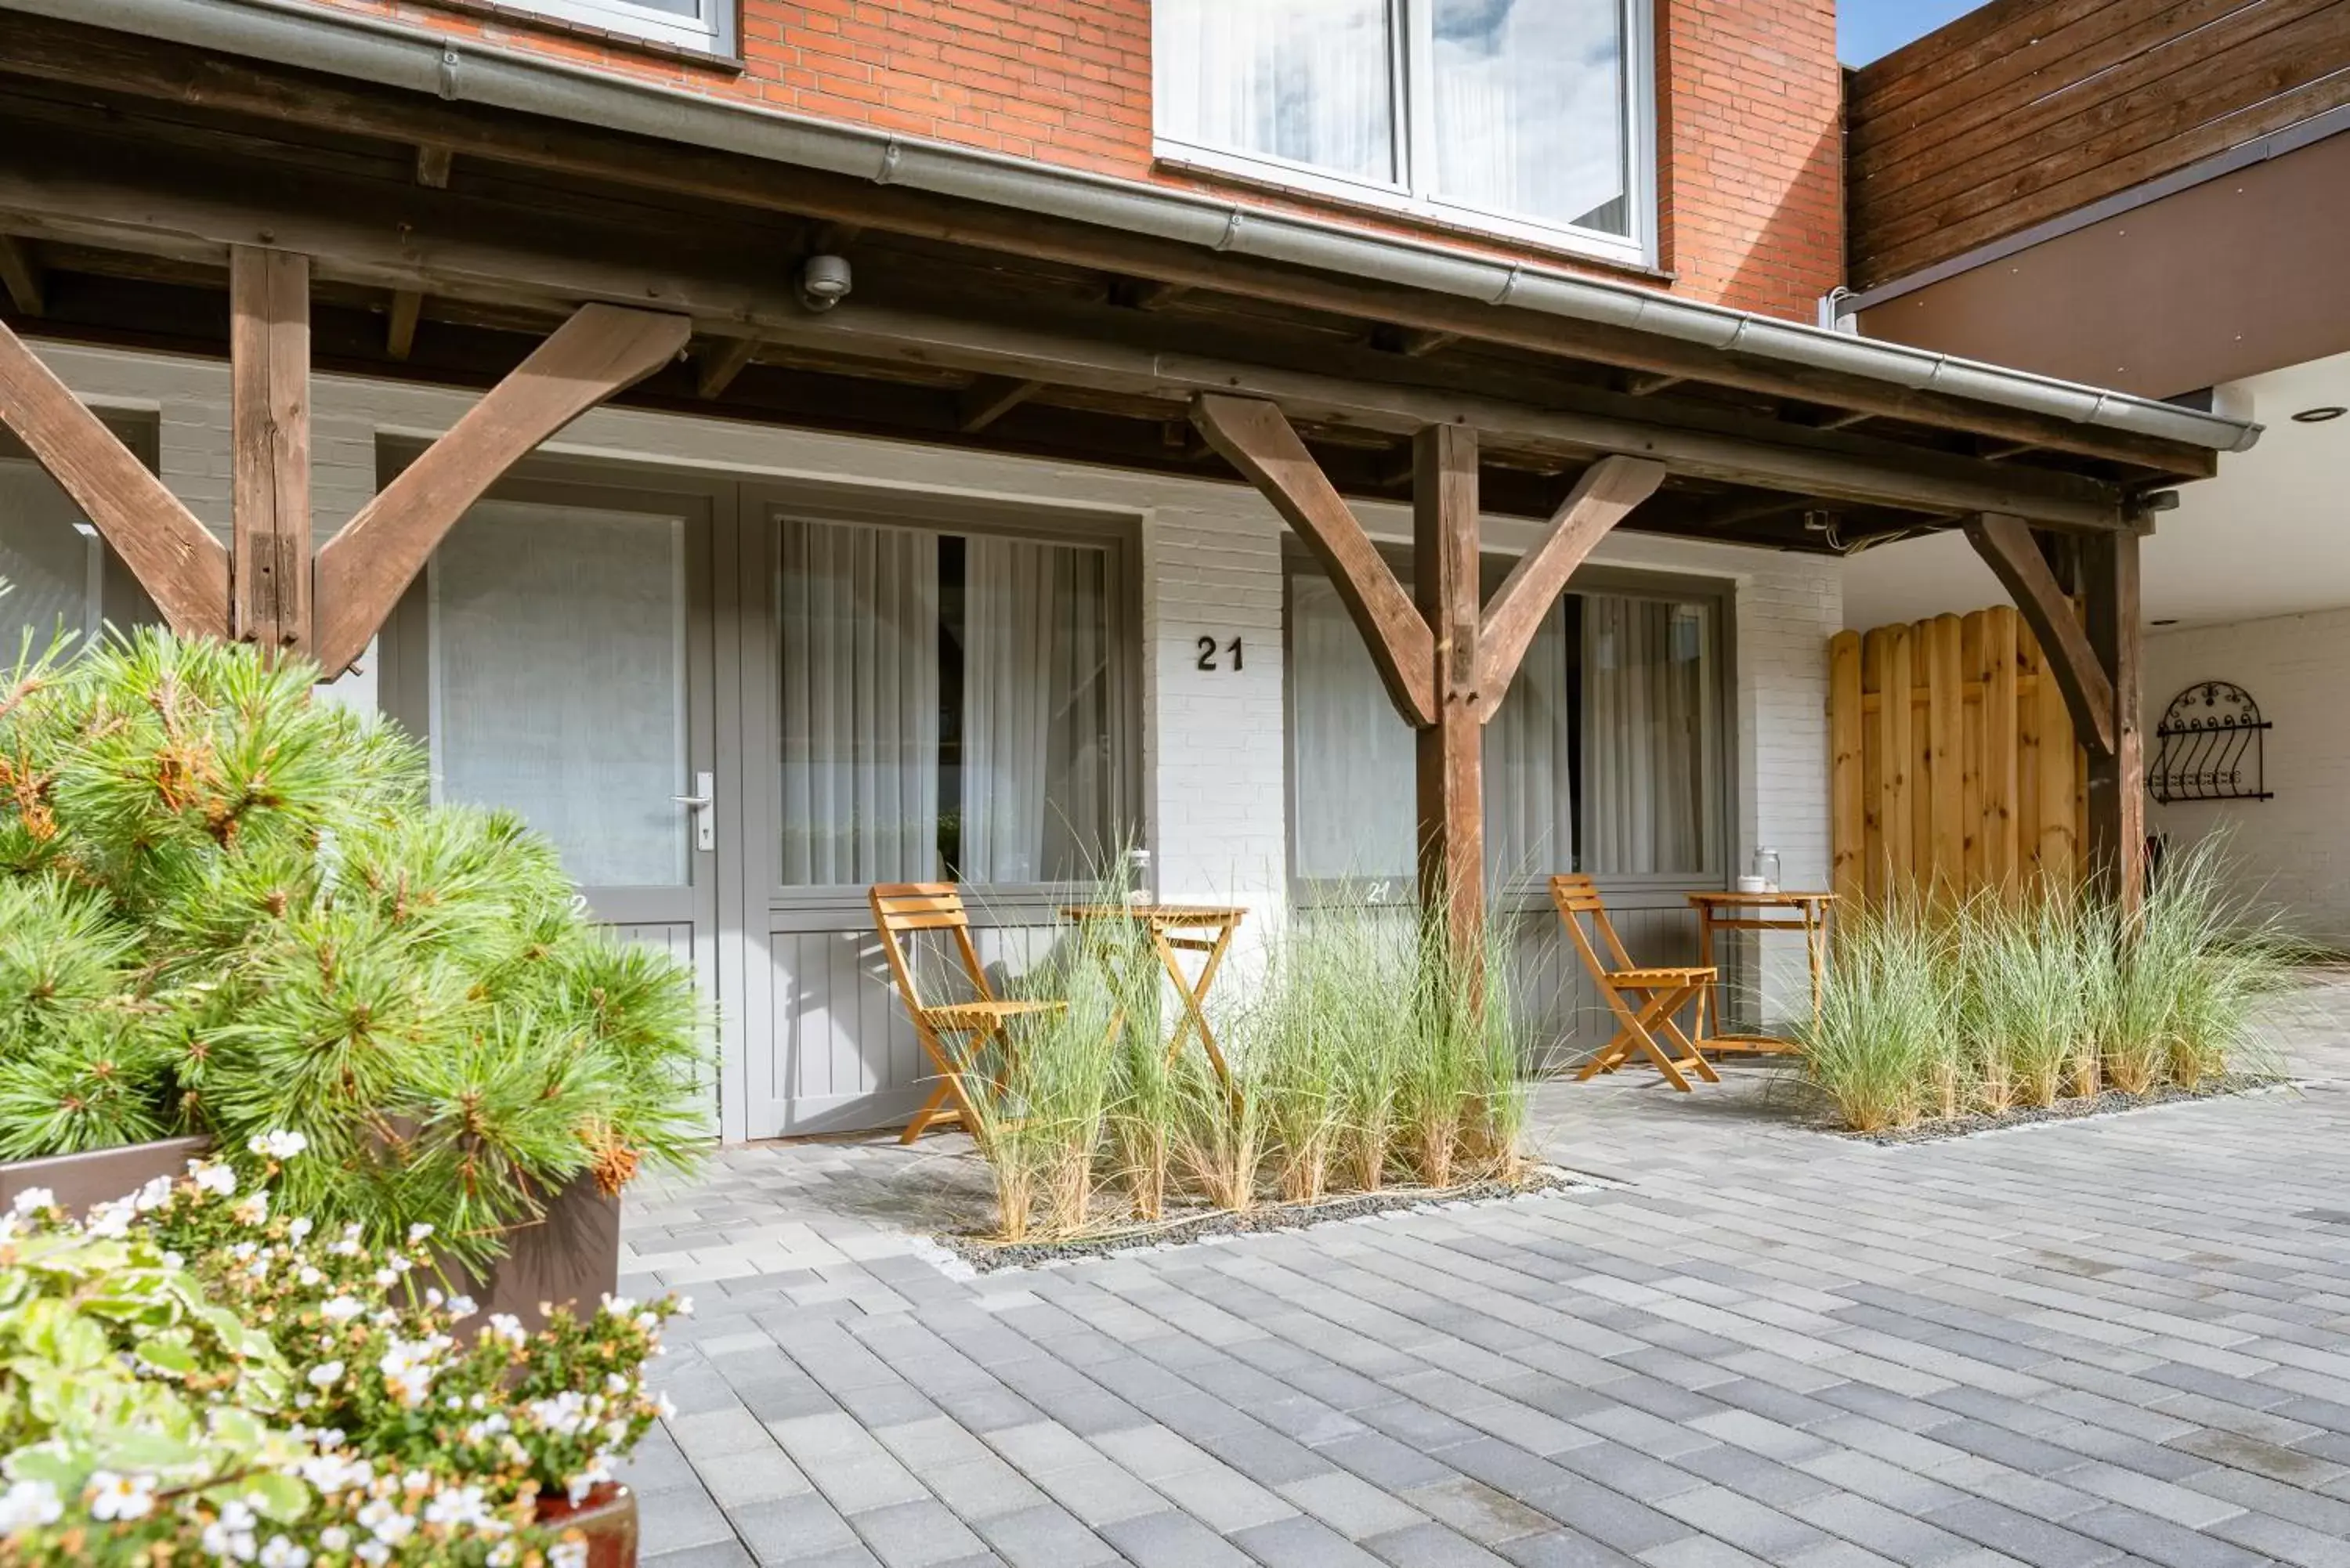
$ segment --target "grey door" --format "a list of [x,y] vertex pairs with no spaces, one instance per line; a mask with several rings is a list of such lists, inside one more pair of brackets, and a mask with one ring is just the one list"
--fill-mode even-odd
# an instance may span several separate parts
[[515,483],[500,487],[457,523],[385,631],[381,703],[429,743],[438,798],[511,807],[556,844],[595,918],[631,939],[662,947],[694,964],[707,993],[718,993],[721,811],[712,597],[718,505],[710,494],[599,483]]

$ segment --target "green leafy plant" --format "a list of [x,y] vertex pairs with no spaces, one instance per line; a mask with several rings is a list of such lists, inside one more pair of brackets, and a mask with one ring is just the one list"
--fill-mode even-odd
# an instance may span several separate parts
[[243,647],[146,630],[101,643],[69,662],[29,645],[0,692],[0,1158],[77,1152],[180,1133],[206,1134],[237,1160],[252,1137],[278,1128],[302,1133],[318,1156],[288,1176],[288,1199],[327,1222],[358,1222],[378,1242],[430,1223],[447,1256],[483,1265],[567,1183],[588,1176],[615,1192],[646,1162],[679,1167],[700,1151],[710,1029],[688,972],[670,957],[610,942],[584,919],[552,847],[508,813],[430,804],[423,753],[390,723],[312,697],[316,669]]
[[[143,1565],[249,1561],[276,1568],[433,1563],[502,1568],[581,1568],[587,1551],[577,1531],[544,1520],[544,1501],[588,1500],[665,1408],[642,1380],[663,1324],[685,1303],[608,1301],[586,1319],[558,1310],[536,1335],[506,1318],[472,1328],[473,1304],[421,1284],[415,1256],[424,1227],[402,1248],[369,1249],[355,1226],[329,1231],[278,1209],[271,1186],[246,1186],[226,1162],[192,1162],[182,1179],[161,1179],[77,1222],[38,1191],[22,1194],[0,1231],[0,1563]],[[258,1137],[248,1153],[264,1180],[312,1161],[298,1134]]]
[[1898,900],[1884,909],[1850,911],[1840,924],[1816,1018],[1797,1026],[1803,1074],[1833,1103],[1845,1121],[1857,1131],[1874,1131],[1911,1123],[1919,1114],[1929,1070],[1939,1058],[1942,1042],[1955,1033],[1955,1009],[1941,936],[1923,905]]

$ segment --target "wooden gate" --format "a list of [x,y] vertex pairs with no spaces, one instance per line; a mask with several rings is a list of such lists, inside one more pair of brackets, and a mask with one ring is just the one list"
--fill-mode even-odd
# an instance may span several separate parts
[[2067,885],[2080,873],[2087,763],[2057,681],[2044,675],[2040,648],[2012,606],[1838,635],[1829,642],[1834,884],[1844,898],[1877,900],[1898,890],[1963,895],[1985,887],[2015,888],[2042,876]]

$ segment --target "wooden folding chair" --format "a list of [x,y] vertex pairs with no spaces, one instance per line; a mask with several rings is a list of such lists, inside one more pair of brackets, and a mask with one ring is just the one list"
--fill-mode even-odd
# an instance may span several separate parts
[[[1615,1034],[1576,1074],[1577,1082],[1619,1068],[1637,1051],[1646,1055],[1669,1083],[1681,1092],[1690,1092],[1690,1071],[1708,1083],[1721,1082],[1691,1035],[1677,1023],[1679,1012],[1695,1003],[1697,1037],[1703,1036],[1706,997],[1717,976],[1715,968],[1700,966],[1641,967],[1635,965],[1618,937],[1592,877],[1583,875],[1556,875],[1549,880],[1552,898],[1586,967],[1618,1024]],[[1605,960],[1584,925],[1586,917],[1614,962]],[[1682,1054],[1670,1055],[1655,1037],[1661,1030]]]
[[[968,916],[956,885],[949,883],[879,884],[869,888],[868,900],[899,992],[922,1047],[940,1075],[941,1083],[907,1125],[900,1142],[911,1145],[934,1123],[953,1120],[978,1137],[982,1125],[964,1087],[966,1076],[990,1042],[1010,1050],[1006,1023],[1013,1018],[1066,1010],[1066,1001],[1001,1001],[993,995],[971,936]],[[922,931],[950,931],[975,998],[966,1002],[935,1004],[921,1000],[906,940]]]

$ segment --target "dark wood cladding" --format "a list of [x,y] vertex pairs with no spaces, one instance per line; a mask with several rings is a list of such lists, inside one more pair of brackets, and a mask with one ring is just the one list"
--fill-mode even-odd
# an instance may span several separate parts
[[1893,281],[2350,102],[2350,0],[1998,0],[1849,77],[1847,119],[1850,282],[1858,289]]

